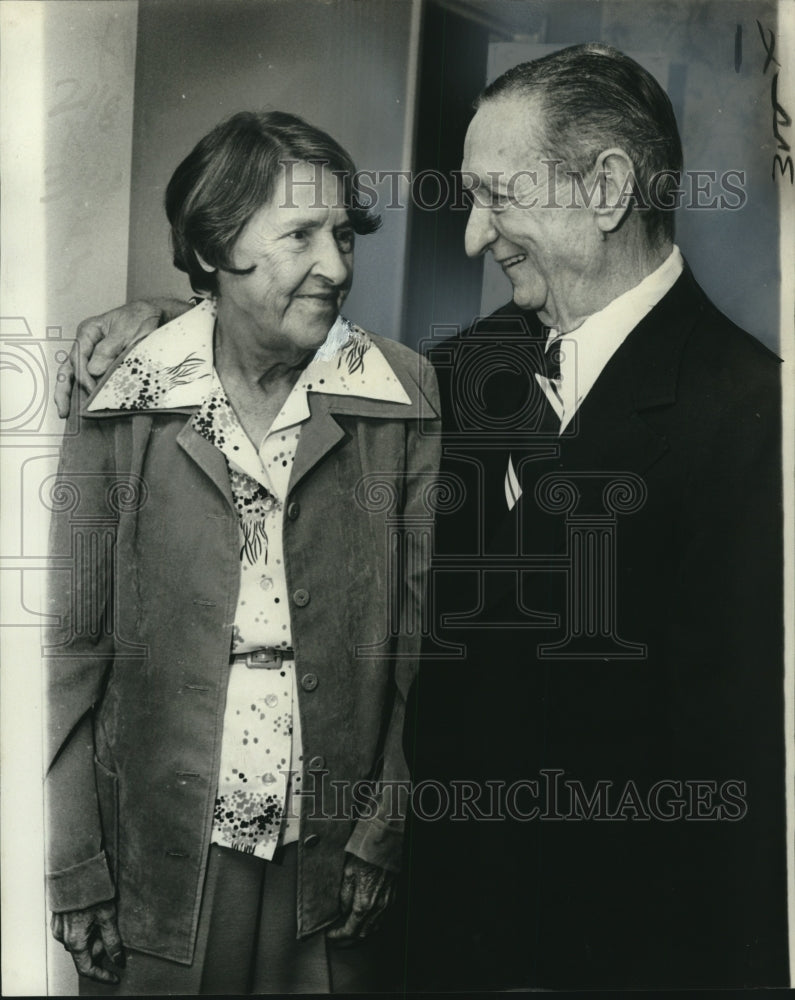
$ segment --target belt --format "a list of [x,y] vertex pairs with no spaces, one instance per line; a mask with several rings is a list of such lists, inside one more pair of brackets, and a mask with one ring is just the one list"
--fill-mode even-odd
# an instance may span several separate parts
[[287,647],[263,647],[250,652],[233,655],[230,660],[231,664],[244,663],[248,668],[257,669],[280,669],[284,660],[294,660],[295,656],[293,648]]

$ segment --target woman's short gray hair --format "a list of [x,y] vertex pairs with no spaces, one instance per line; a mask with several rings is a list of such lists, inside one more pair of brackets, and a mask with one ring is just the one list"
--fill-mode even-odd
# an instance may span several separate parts
[[279,169],[285,161],[302,161],[325,166],[342,180],[344,202],[352,227],[357,234],[364,235],[376,231],[381,221],[362,204],[356,181],[356,168],[348,152],[329,135],[295,115],[277,111],[264,112],[240,112],[219,124],[202,138],[175,170],[166,189],[165,208],[170,223],[174,265],[188,274],[193,288],[198,292],[217,294],[217,275],[202,268],[197,255],[214,268],[234,271],[230,263],[233,247],[245,224],[271,198]]

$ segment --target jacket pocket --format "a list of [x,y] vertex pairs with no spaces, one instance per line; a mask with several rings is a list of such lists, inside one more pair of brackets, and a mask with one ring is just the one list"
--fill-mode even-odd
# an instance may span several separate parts
[[118,820],[119,804],[118,776],[110,770],[95,756],[95,776],[102,830],[102,847],[107,857],[108,865],[114,884],[118,886],[118,846],[119,824]]

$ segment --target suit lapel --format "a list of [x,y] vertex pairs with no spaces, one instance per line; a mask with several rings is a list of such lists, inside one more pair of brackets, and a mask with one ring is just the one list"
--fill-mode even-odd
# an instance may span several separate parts
[[201,435],[196,432],[192,425],[192,419],[188,421],[177,436],[177,442],[185,452],[202,470],[219,490],[232,508],[235,509],[229,478],[226,459],[221,451]]
[[85,412],[81,415],[88,419],[99,420],[117,417],[129,418],[133,415],[133,468],[142,467],[154,416],[185,415],[189,418],[177,435],[177,443],[187,455],[210,479],[234,510],[234,505],[225,458],[222,452],[194,430],[191,420],[197,409],[195,406],[136,411],[132,413],[128,410],[103,410],[96,412]]
[[349,436],[335,416],[366,417],[387,420],[393,419],[402,421],[428,419],[436,416],[436,411],[416,385],[402,383],[410,399],[409,404],[354,396],[340,396],[310,392],[307,397],[311,416],[303,425],[290,480],[290,491],[334,449]]
[[346,433],[329,410],[330,397],[322,395],[309,395],[308,400],[312,417],[303,424],[290,479],[290,491],[334,448],[346,437]]
[[669,444],[664,435],[648,419],[649,411],[662,412],[676,402],[682,355],[691,331],[704,307],[704,297],[686,265],[685,270],[671,289],[629,335],[610,360],[576,414],[570,440],[563,436],[563,463],[566,467],[611,471],[631,471],[642,475],[668,450]]
[[[575,421],[558,440],[558,455],[529,461],[529,454],[513,453],[514,465],[521,465],[522,496],[511,512],[499,496],[507,467],[508,447],[500,449],[490,467],[492,505],[485,527],[489,552],[538,554],[560,551],[565,542],[565,517],[542,512],[534,496],[535,485],[543,474],[600,473],[604,475],[580,477],[577,484],[585,501],[582,509],[601,510],[603,486],[612,473],[632,472],[642,477],[671,449],[665,433],[665,412],[676,402],[681,361],[688,338],[704,307],[705,298],[686,268],[672,289],[630,334],[611,359],[576,414]],[[510,600],[515,581],[507,576],[502,581],[506,589],[492,593],[492,601]]]
[[643,420],[643,412],[637,405],[631,383],[631,366],[629,354],[613,358],[579,409],[572,424],[567,429],[572,435],[561,438],[561,458],[559,464],[561,471],[587,470],[597,472],[631,471],[643,475],[668,449],[667,441]]
[[[301,435],[290,480],[290,490],[303,479],[317,464],[347,437],[347,433],[335,418],[335,414],[401,420],[436,418],[436,410],[415,384],[400,382],[411,399],[408,403],[395,402],[352,396],[339,396],[310,392],[307,399],[312,418],[302,423]],[[222,452],[193,429],[192,420],[188,420],[177,436],[177,442],[183,450],[202,470],[220,491],[230,505],[234,508],[226,460]],[[196,407],[161,408],[155,411],[137,411],[135,415],[149,418],[143,434],[147,435],[153,414],[185,414],[191,417],[196,411]],[[129,411],[103,410],[98,412],[85,414],[93,420],[117,416],[131,416]]]
[[[532,549],[542,542],[541,537],[547,530],[534,498],[534,486],[544,473],[566,474],[581,472],[610,474],[630,471],[642,477],[669,451],[670,445],[661,427],[665,427],[664,411],[676,402],[682,354],[691,331],[704,307],[705,299],[687,266],[670,291],[630,334],[608,363],[559,441],[558,456],[522,463],[520,479],[523,491],[519,504],[510,512],[505,501],[495,504],[492,524],[485,526],[493,551],[515,550],[519,518],[523,521],[524,542]],[[507,465],[507,449],[500,469],[493,463],[491,475],[500,479],[492,484],[494,497],[501,488]],[[601,493],[602,476],[591,483]],[[654,422],[648,419],[652,410],[655,414]]]

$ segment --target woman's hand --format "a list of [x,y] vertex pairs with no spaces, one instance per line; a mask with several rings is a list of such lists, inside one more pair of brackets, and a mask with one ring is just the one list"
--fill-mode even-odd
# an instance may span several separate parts
[[367,862],[353,855],[348,855],[344,870],[340,895],[343,923],[328,932],[327,937],[333,944],[344,947],[350,947],[376,930],[392,900],[394,893],[395,873]]
[[51,914],[51,928],[53,935],[71,955],[78,973],[82,976],[101,982],[115,984],[119,982],[119,977],[98,964],[103,954],[115,965],[123,965],[122,944],[117,924],[115,902],[108,901],[81,909]]
[[78,326],[76,340],[66,361],[59,367],[54,398],[59,416],[63,419],[69,416],[74,379],[89,392],[93,391],[96,378],[103,375],[113,361],[131,345],[146,336],[163,323],[175,318],[191,308],[190,304],[174,299],[158,299],[150,301],[136,301],[100,315],[83,320]]

